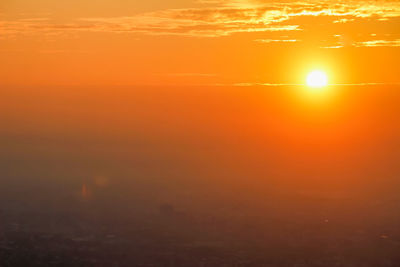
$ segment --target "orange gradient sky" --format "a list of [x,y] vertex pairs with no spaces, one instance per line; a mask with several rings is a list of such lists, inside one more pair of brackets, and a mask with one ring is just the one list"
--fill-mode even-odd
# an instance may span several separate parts
[[336,84],[358,84],[371,83],[396,84],[400,82],[400,1],[334,1],[330,0],[294,1],[236,0],[153,0],[143,1],[79,0],[61,1],[39,0],[4,0],[0,5],[0,85],[128,85],[269,84],[303,84],[307,73],[316,68],[325,70],[329,75],[330,82]]
[[[359,201],[370,203],[369,195],[377,195],[372,200],[378,202],[385,195],[398,197],[400,165],[400,104],[400,1],[332,1],[190,0],[122,0],[117,2],[109,0],[1,0],[0,5],[0,169],[0,187],[12,200],[18,197],[27,202],[47,194],[69,200],[78,195],[89,202],[108,198],[111,209],[118,206],[116,199],[128,199],[126,207],[151,203],[156,207],[165,202],[190,209],[197,206],[211,210],[225,206],[217,199],[225,199],[228,207],[240,203],[264,207],[267,197],[277,195],[271,206],[280,209],[282,203],[296,195],[324,196],[360,196]],[[304,86],[308,74],[315,70],[326,72],[330,86],[322,87]],[[256,210],[262,218],[267,212],[262,208]],[[344,206],[355,204],[350,200],[344,200]],[[30,198],[20,188],[32,192]],[[21,193],[16,196],[10,187]]]

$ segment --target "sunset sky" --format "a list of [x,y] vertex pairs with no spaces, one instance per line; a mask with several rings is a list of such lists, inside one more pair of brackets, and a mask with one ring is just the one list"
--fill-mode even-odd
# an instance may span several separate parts
[[144,1],[78,0],[62,1],[40,0],[3,0],[0,4],[0,85],[47,86],[93,85],[98,86],[121,85],[238,85],[264,84],[271,85],[303,84],[307,73],[314,69],[322,69],[327,72],[330,84],[365,84],[369,83],[396,84],[400,82],[400,2],[393,0],[378,0],[374,1],[360,0],[338,1],[326,0],[292,1],[244,0],[150,0]]
[[275,266],[328,266],[379,267],[400,266],[400,18],[400,0],[16,0],[0,0],[0,266],[208,266]]

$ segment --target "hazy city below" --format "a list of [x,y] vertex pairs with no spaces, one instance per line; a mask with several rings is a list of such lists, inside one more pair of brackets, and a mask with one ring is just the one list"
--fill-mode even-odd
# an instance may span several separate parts
[[367,86],[330,86],[331,93],[328,98],[322,94],[305,92],[303,86],[236,86],[87,88],[73,87],[20,88],[10,87],[0,91],[0,266],[322,266],[396,267],[400,265],[400,126],[398,122],[400,91],[398,86],[371,85]]

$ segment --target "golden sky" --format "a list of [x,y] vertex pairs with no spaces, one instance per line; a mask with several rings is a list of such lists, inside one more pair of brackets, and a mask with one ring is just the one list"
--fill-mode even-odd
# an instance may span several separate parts
[[[125,177],[140,191],[142,181],[149,182],[152,193],[156,183],[165,194],[173,195],[189,188],[209,190],[219,185],[228,191],[247,192],[250,200],[254,190],[242,190],[243,186],[262,191],[274,184],[306,189],[349,186],[350,191],[367,188],[374,192],[380,182],[385,189],[399,188],[400,126],[399,120],[400,78],[400,1],[350,1],[174,0],[68,0],[0,0],[0,136],[3,176],[11,180],[19,176],[23,182],[44,178],[62,185],[72,183],[75,191],[97,194],[87,181],[99,177],[109,178],[110,184],[120,184]],[[326,71],[330,85],[319,91],[303,86],[309,73],[314,70]],[[149,199],[158,194],[148,193]]]
[[363,0],[337,1],[328,0],[292,1],[240,0],[151,0],[145,1],[77,0],[63,1],[41,0],[2,0],[0,7],[0,84],[5,85],[114,85],[239,84],[294,84],[303,83],[305,74],[315,68],[325,69],[329,74],[331,83],[344,84],[356,84],[373,83],[391,84],[400,82],[400,1],[370,1]]

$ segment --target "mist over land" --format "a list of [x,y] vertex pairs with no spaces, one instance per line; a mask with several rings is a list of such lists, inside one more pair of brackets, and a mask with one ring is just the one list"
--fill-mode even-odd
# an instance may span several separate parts
[[0,179],[0,261],[6,266],[37,266],[41,265],[78,266],[398,266],[400,246],[399,183],[400,130],[397,117],[399,113],[399,86],[372,85],[368,86],[329,86],[335,95],[329,98],[314,99],[303,96],[302,86],[269,87],[265,86],[127,87],[104,88],[54,87],[41,88],[13,87],[0,91],[1,146]]

